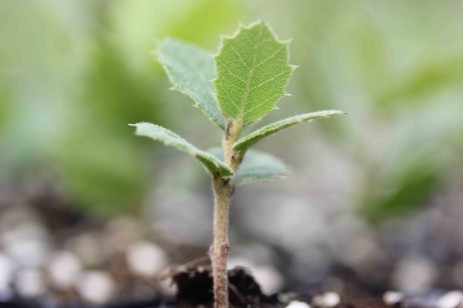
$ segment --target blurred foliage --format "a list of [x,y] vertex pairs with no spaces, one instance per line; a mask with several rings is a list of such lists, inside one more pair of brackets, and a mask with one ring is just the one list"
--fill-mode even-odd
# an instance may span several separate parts
[[461,168],[463,122],[461,118],[463,70],[462,6],[460,0],[438,1],[297,0],[215,1],[211,0],[135,1],[62,1],[49,0],[39,1],[0,1],[0,146],[1,179],[25,179],[35,176],[37,168],[56,175],[74,202],[106,213],[139,206],[163,175],[165,162],[175,158],[152,145],[133,138],[128,122],[151,121],[171,127],[175,130],[208,134],[210,127],[196,126],[196,118],[201,119],[200,112],[184,104],[181,95],[168,91],[167,79],[151,53],[162,37],[171,36],[209,48],[218,44],[218,34],[231,34],[239,22],[246,23],[258,19],[266,19],[283,39],[291,38],[291,62],[301,66],[292,76],[289,91],[294,97],[282,99],[285,108],[271,113],[268,121],[302,112],[324,109],[340,109],[350,113],[346,119],[316,123],[314,134],[331,137],[330,141],[345,149],[363,178],[355,194],[344,198],[361,209],[360,213],[378,222],[383,217],[408,213],[430,203],[441,185],[449,180],[448,171],[458,172]]
[[[400,176],[390,178],[386,178],[384,182],[379,180],[376,182],[382,184],[376,188],[376,191],[370,192],[366,195],[361,213],[372,222],[378,222],[382,220],[399,216],[404,216],[411,213],[411,212],[424,206],[430,205],[429,201],[437,190],[439,181],[439,173],[427,164],[421,161],[419,161],[417,166],[409,166],[408,170],[404,170]],[[387,182],[393,180],[394,182]]]

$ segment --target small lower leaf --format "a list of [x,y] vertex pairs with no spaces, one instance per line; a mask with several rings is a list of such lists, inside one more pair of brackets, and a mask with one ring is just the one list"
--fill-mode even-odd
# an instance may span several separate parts
[[298,115],[281,120],[262,127],[235,142],[233,146],[233,151],[245,151],[251,146],[257,142],[261,139],[265,137],[275,133],[283,129],[305,121],[311,121],[315,119],[329,117],[335,115],[340,115],[346,113],[336,110],[324,110],[326,111],[321,111],[309,113]]
[[[246,154],[242,163],[236,173],[234,180],[235,184],[239,185],[266,180],[271,180],[283,177],[289,174],[290,172],[286,165],[279,159],[269,154],[254,150],[249,150]],[[218,148],[210,149],[210,153],[219,159],[223,159],[224,155],[222,149]]]
[[172,146],[197,158],[212,174],[217,173],[223,176],[229,176],[233,174],[232,170],[221,161],[209,153],[201,150],[197,148],[183,138],[171,131],[163,127],[150,123],[143,122],[129,125],[136,127],[136,135],[150,138],[161,142],[167,145]]

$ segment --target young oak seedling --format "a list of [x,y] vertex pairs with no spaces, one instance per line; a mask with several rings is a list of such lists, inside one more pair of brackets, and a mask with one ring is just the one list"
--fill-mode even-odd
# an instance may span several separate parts
[[236,185],[279,177],[288,173],[285,165],[273,156],[249,149],[264,137],[301,122],[343,114],[343,112],[335,110],[320,111],[293,116],[264,126],[245,136],[242,136],[243,129],[253,122],[261,118],[274,109],[277,101],[287,94],[285,87],[295,66],[288,64],[288,42],[279,41],[264,22],[258,22],[246,27],[241,27],[234,37],[223,37],[219,53],[213,58],[208,52],[194,46],[171,39],[164,40],[157,52],[159,61],[162,65],[175,89],[191,97],[197,107],[216,125],[223,130],[222,149],[208,152],[199,149],[172,131],[154,124],[144,122],[136,124],[136,135],[148,137],[175,147],[193,156],[201,162],[212,177],[214,196],[214,216],[213,241],[210,252],[213,274],[214,307],[228,307],[228,286],[227,265],[229,250],[228,233],[230,201]]

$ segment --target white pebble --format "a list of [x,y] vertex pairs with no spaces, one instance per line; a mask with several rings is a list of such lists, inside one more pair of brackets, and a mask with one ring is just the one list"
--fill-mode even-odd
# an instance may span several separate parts
[[173,297],[177,294],[177,285],[171,282],[171,279],[167,279],[159,281],[158,286],[161,293],[166,296]]
[[17,274],[15,286],[17,291],[21,296],[26,297],[35,297],[40,295],[44,293],[45,289],[44,281],[41,272],[35,269],[22,269]]
[[279,291],[283,284],[283,279],[281,275],[278,271],[271,267],[267,266],[254,266],[250,269],[252,269],[252,273],[256,281],[261,287],[261,288],[265,294],[273,294]]
[[403,293],[395,291],[388,291],[384,293],[383,298],[384,303],[390,306],[395,305],[403,301],[404,297]]
[[459,291],[452,291],[447,293],[440,298],[437,303],[437,307],[440,308],[455,308],[459,307],[460,304],[463,304],[463,292]]
[[98,265],[102,262],[103,254],[103,248],[101,243],[97,235],[89,233],[85,233],[72,238],[67,241],[67,245],[68,249],[74,253],[82,260],[83,264],[90,267]]
[[8,297],[9,294],[10,296],[11,290],[10,285],[12,281],[14,268],[15,266],[14,264],[9,257],[2,253],[0,253],[0,299],[3,297]]
[[109,301],[114,291],[114,285],[113,281],[109,275],[104,272],[100,271],[90,271],[82,275],[77,285],[77,291],[85,300],[95,304],[101,304]]
[[319,295],[314,298],[314,304],[317,306],[325,307],[329,308],[337,306],[341,301],[340,295],[334,292],[327,292],[322,295]]
[[9,243],[6,248],[6,251],[12,259],[16,261],[20,265],[24,267],[37,267],[41,265],[45,259],[48,249],[47,245],[43,242],[39,240],[26,239],[22,239],[15,242]]
[[80,261],[76,255],[70,252],[65,251],[61,251],[54,254],[51,258],[48,264],[47,268],[48,274],[52,282],[57,288],[62,289],[67,289],[71,287],[76,283],[78,279],[82,269],[82,265]]
[[409,259],[404,259],[398,263],[393,273],[393,281],[395,288],[407,294],[413,294],[413,295],[425,293],[431,288],[437,275],[436,267],[430,260],[419,258],[411,258]]
[[299,301],[291,301],[287,307],[285,308],[310,308],[310,307],[307,303]]
[[168,263],[168,259],[165,253],[161,248],[154,244],[150,242],[146,241],[141,241],[131,245],[128,249],[127,256],[127,263],[129,267],[134,274],[143,276],[150,277],[154,276],[160,273]]

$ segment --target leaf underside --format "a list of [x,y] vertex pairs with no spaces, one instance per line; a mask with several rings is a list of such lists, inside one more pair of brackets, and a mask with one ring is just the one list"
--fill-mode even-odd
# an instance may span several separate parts
[[[246,154],[242,163],[239,167],[234,178],[234,184],[241,185],[259,181],[271,180],[284,177],[290,173],[286,165],[279,159],[269,154],[254,150],[249,150]],[[222,160],[224,156],[222,148],[215,148],[208,151],[214,156]]]
[[253,145],[263,138],[270,135],[275,133],[283,129],[305,121],[311,121],[315,119],[322,118],[326,118],[335,115],[340,115],[346,113],[336,110],[324,110],[326,111],[321,111],[309,113],[298,115],[283,119],[260,128],[246,136],[239,139],[233,146],[233,151],[246,151],[249,147]]
[[248,28],[241,28],[235,37],[224,38],[219,53],[215,58],[216,63],[217,77],[214,81],[218,100],[225,118],[234,120],[244,125],[262,117],[275,108],[276,102],[283,96],[288,94],[284,89],[295,66],[288,65],[288,43],[279,41],[265,23],[261,22],[253,25]]
[[157,51],[159,61],[162,65],[167,74],[174,89],[192,98],[195,103],[195,107],[199,108],[211,121],[224,130],[225,125],[223,117],[214,93],[214,87],[211,80],[215,78],[215,74],[214,59],[207,51],[192,45],[172,39],[167,39],[162,42]]
[[229,176],[233,174],[232,170],[221,161],[209,153],[201,150],[197,148],[183,138],[171,131],[163,127],[150,123],[143,122],[130,125],[136,127],[136,135],[150,138],[161,142],[167,145],[172,146],[197,158],[212,174],[217,173],[223,176]]

